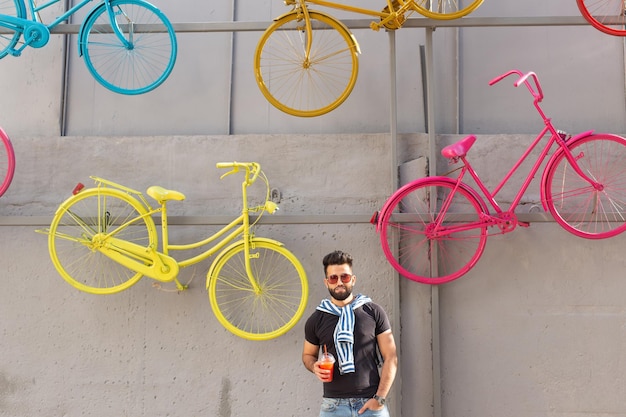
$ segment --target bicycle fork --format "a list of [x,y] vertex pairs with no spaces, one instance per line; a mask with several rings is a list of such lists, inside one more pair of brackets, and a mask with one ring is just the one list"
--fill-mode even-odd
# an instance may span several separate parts
[[578,155],[574,156],[571,152],[565,141],[561,136],[557,134],[558,139],[556,139],[564,152],[567,159],[573,168],[576,173],[583,179],[589,183],[596,191],[601,191],[604,189],[604,185],[596,181],[595,178],[590,178],[586,173],[582,171],[577,161],[585,156],[582,152]]
[[250,231],[250,220],[249,215],[250,209],[247,204],[247,188],[248,184],[245,180],[242,185],[243,208],[242,212],[243,216],[243,234],[245,262],[245,269],[255,295],[261,294],[261,289],[253,273],[251,265],[251,259],[260,257],[260,253],[253,254],[251,253],[252,245],[252,235]]
[[[107,11],[113,31],[124,46],[128,50],[134,49],[134,34],[135,32],[134,23],[123,10],[119,7],[114,8],[111,4],[111,1],[105,1]],[[124,34],[117,20],[117,16],[121,16],[125,23],[128,27],[128,39]]]
[[305,69],[310,68],[311,64],[310,57],[312,38],[312,30],[310,18],[309,14],[308,9],[304,3],[304,0],[299,0],[299,4],[298,8],[302,14],[304,22],[304,31],[306,38],[304,60],[302,64]]

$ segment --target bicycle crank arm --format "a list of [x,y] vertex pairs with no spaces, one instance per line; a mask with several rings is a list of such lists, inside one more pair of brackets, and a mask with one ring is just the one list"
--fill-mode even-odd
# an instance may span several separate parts
[[35,48],[39,48],[44,46],[48,43],[50,36],[50,30],[42,23],[12,16],[4,15],[0,15],[0,26],[22,32],[24,40],[24,43],[22,47],[16,50],[10,52],[12,55],[17,56],[21,55],[21,51],[28,46]]
[[[179,271],[178,263],[174,258],[145,247],[123,240],[112,237],[105,237],[102,243],[94,245],[99,252],[118,263],[130,269],[149,277],[162,282],[169,282],[175,280]],[[97,234],[93,240],[97,241],[99,236]]]

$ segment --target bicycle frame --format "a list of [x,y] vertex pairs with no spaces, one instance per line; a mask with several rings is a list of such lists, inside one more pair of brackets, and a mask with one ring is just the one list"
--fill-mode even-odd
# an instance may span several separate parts
[[[215,233],[203,240],[187,244],[179,244],[173,245],[169,244],[168,229],[167,200],[162,198],[159,207],[153,208],[141,192],[120,185],[97,177],[92,177],[98,184],[98,188],[108,186],[120,189],[129,194],[133,194],[146,208],[146,212],[120,225],[114,232],[106,234],[98,239],[109,243],[104,248],[98,248],[103,254],[117,262],[131,269],[162,282],[175,282],[179,290],[183,290],[184,286],[176,279],[180,267],[184,268],[200,262],[210,257],[226,247],[231,242],[235,242],[231,246],[243,243],[246,256],[246,271],[255,292],[260,290],[254,278],[250,266],[250,243],[252,235],[249,212],[266,212],[272,213],[277,209],[277,205],[266,198],[265,205],[249,208],[247,197],[247,187],[255,181],[260,172],[258,169],[250,179],[249,168],[246,168],[246,178],[242,184],[242,211],[240,215]],[[146,253],[146,248],[127,241],[115,238],[115,234],[135,223],[148,218],[154,224],[153,215],[161,213],[161,252],[154,246]],[[178,261],[169,256],[170,251],[181,251],[195,249],[212,243],[221,238],[221,240],[198,255]],[[152,187],[147,192],[153,196],[158,196],[160,187]],[[210,268],[211,272],[219,256]],[[236,171],[231,171],[223,176],[228,175]],[[241,235],[240,241],[234,241]],[[111,251],[108,246],[116,248]]]
[[[467,159],[465,154],[453,158],[453,160],[461,160],[464,164],[459,175],[455,181],[457,187],[461,184],[464,176],[468,171],[478,186],[482,193],[496,213],[496,217],[487,213],[487,217],[473,227],[478,227],[487,223],[491,225],[505,225],[501,228],[503,233],[512,230],[518,222],[512,216],[532,181],[546,157],[555,143],[560,147],[554,152],[563,152],[572,167],[578,175],[598,190],[602,187],[599,183],[590,178],[581,170],[566,144],[567,139],[574,140],[591,135],[594,131],[587,131],[579,134],[572,138],[568,138],[554,127],[550,119],[545,114],[539,104],[543,98],[543,93],[534,72],[524,74],[517,70],[513,70],[493,80],[488,84],[492,85],[512,74],[516,74],[521,77],[514,83],[516,87],[523,84],[527,87],[534,99],[533,104],[546,125],[493,191],[489,191]],[[548,132],[550,134],[550,138],[524,180],[520,188],[506,211],[502,209],[495,199],[496,196]],[[542,202],[544,209],[547,209],[544,195],[542,195]],[[442,210],[444,214],[450,202],[446,202]],[[437,226],[441,226],[443,215],[437,222]],[[529,81],[529,76],[534,80],[534,88]],[[454,193],[450,194],[449,199],[451,199]],[[471,225],[464,228],[471,229]]]
[[[390,13],[384,13],[380,11],[338,3],[322,0],[288,0],[284,3],[288,5],[299,3],[298,7],[304,10],[308,7],[306,3],[312,4],[335,9],[376,17],[383,18],[387,17]],[[402,9],[408,8],[409,3],[413,0],[405,1],[401,0],[398,2],[402,4]],[[392,0],[385,0],[391,11],[392,4]]]
[[307,62],[310,55],[312,37],[312,32],[307,3],[354,13],[372,16],[380,18],[380,22],[373,22],[369,25],[371,29],[377,31],[391,21],[398,19],[399,15],[403,18],[396,22],[395,28],[399,28],[404,22],[406,18],[402,15],[408,11],[413,11],[410,6],[415,0],[396,0],[400,7],[398,11],[394,11],[393,7],[392,0],[386,0],[387,7],[390,12],[379,11],[375,10],[322,0],[286,0],[285,5],[295,5],[295,8],[301,10],[305,20],[307,37],[306,56]]
[[[484,196],[496,213],[495,217],[487,213],[488,218],[474,226],[481,226],[486,222],[492,225],[505,223],[509,224],[513,219],[508,215],[515,212],[516,209],[539,169],[555,142],[559,145],[561,149],[565,152],[574,170],[583,178],[591,184],[598,184],[586,176],[580,169],[565,144],[565,142],[558,133],[551,133],[551,136],[537,160],[532,167],[526,177],[509,206],[507,210],[503,210],[496,200],[497,195],[526,159],[548,132],[555,129],[551,124],[544,128],[500,182],[491,192],[481,180],[479,176],[465,156],[459,157],[464,164],[459,175],[454,182],[458,187],[462,182],[464,175],[469,172]],[[572,138],[572,140],[591,135],[594,131],[586,131]],[[548,209],[547,208],[543,197],[542,202],[544,209]],[[441,212],[445,213],[445,208],[442,208]],[[438,220],[439,227],[442,220]],[[459,227],[470,229],[471,227]]]
[[[373,16],[381,18],[381,23],[372,22],[371,27],[373,30],[377,30],[382,26],[382,22],[387,22],[392,19],[390,15],[377,11],[348,5],[320,0],[286,0],[285,5],[293,5],[304,16],[306,36],[307,40],[304,59],[305,59],[304,65],[307,66],[310,62],[310,55],[312,44],[312,27],[307,3],[309,3],[335,9]],[[386,0],[390,11],[392,9],[391,0]],[[394,13],[394,18],[396,14]]]
[[[24,49],[28,46],[39,48],[47,44],[50,30],[63,22],[68,20],[71,16],[86,5],[95,0],[82,0],[48,24],[44,24],[40,17],[39,12],[59,2],[61,0],[49,0],[38,6],[34,4],[34,0],[28,0],[28,11],[30,14],[30,18],[20,18],[4,15],[0,15],[0,27],[6,27],[10,29],[22,31],[25,34],[34,28],[34,30],[29,38],[25,36],[24,43],[21,48],[13,51],[11,55],[19,56]],[[125,46],[130,46],[131,44],[125,37],[121,31],[117,23],[109,0],[101,0],[100,3],[106,4],[108,14],[114,31],[116,35]]]
[[[377,31],[384,26],[390,29],[399,29],[406,20],[407,16],[403,16],[408,12],[412,13],[417,11],[415,0],[386,0],[387,8],[388,11],[381,11],[324,0],[286,0],[285,5],[294,5],[298,3],[296,7],[302,9],[306,14],[307,7],[306,3],[349,12],[380,18],[380,22],[371,22],[370,29]],[[387,26],[388,23],[395,20],[397,22],[391,27]],[[394,2],[397,9],[394,8]]]

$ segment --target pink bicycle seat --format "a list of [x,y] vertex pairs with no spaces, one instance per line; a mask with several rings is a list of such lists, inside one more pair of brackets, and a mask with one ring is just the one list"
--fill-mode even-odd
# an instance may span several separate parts
[[444,157],[449,158],[455,158],[465,156],[474,143],[476,139],[475,135],[470,135],[453,144],[447,146],[442,149],[441,153]]

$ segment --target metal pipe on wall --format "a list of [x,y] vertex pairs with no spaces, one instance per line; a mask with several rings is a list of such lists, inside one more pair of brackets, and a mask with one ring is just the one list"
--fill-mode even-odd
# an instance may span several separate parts
[[[63,53],[63,62],[62,75],[61,90],[60,117],[59,123],[60,132],[60,136],[66,136],[67,116],[68,111],[67,107],[69,79],[70,56],[70,41],[72,37],[71,34],[65,34],[64,36]],[[72,0],[65,0],[64,8],[67,10],[72,7]],[[71,24],[72,18],[71,15],[66,23]]]
[[[429,109],[427,123],[429,143],[428,176],[434,176],[437,172],[436,161],[437,149],[436,142],[435,109],[433,87],[434,78],[433,47],[433,36],[434,28],[426,28],[425,31],[426,73],[426,91],[428,107]],[[439,287],[434,284],[431,288],[431,317],[432,339],[433,397],[433,417],[441,417],[441,371],[440,338],[439,301]],[[431,261],[431,268],[436,271],[437,265],[436,253],[434,257]],[[437,203],[431,200],[431,204]]]
[[[398,169],[399,163],[397,153],[398,146],[397,129],[397,81],[396,42],[395,31],[388,31],[389,47],[390,53],[389,57],[390,77],[390,119],[391,161],[390,165],[391,171],[391,182],[390,180],[391,189],[390,196],[399,186],[399,180]],[[394,280],[392,293],[393,295],[393,329],[401,329],[400,310],[400,278],[398,273],[394,268],[393,273]],[[392,410],[401,410],[401,399],[399,393],[402,393],[401,382],[401,375],[399,372],[394,383],[394,392],[397,394],[393,396]],[[401,337],[400,332],[397,333]]]
[[[231,42],[230,49],[230,67],[228,84],[229,92],[228,122],[227,131],[229,135],[232,134],[232,128],[233,120],[232,122],[233,106],[233,89],[234,67],[235,42],[236,31],[231,32],[230,41]],[[233,0],[232,4],[231,13],[231,21],[236,21],[237,5],[237,0]]]

